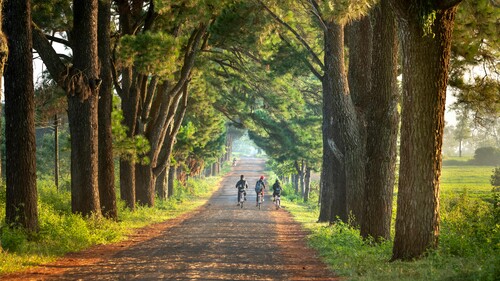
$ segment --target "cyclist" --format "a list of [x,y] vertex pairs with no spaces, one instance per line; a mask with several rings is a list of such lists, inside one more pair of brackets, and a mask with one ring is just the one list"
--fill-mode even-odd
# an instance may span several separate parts
[[259,198],[258,195],[261,194],[262,196],[262,201],[264,201],[264,190],[266,186],[265,185],[264,180],[264,176],[261,176],[259,180],[256,183],[255,192],[256,190],[256,206],[258,206],[259,201],[258,203]]
[[276,179],[276,180],[272,187],[273,193],[273,202],[275,201],[275,197],[278,195],[281,195],[282,188],[278,179]]
[[245,189],[249,188],[248,187],[247,181],[244,179],[244,175],[242,175],[241,174],[240,179],[236,184],[236,188],[238,189],[238,199],[237,197],[238,203],[238,207],[240,204],[240,191],[243,191],[244,197],[245,202],[246,200],[246,193]]

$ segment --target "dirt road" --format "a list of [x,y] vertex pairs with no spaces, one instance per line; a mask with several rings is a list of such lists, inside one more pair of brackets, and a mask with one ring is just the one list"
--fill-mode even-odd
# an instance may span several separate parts
[[[334,274],[319,261],[314,251],[306,247],[304,238],[306,234],[285,210],[275,210],[267,191],[262,210],[258,210],[255,206],[254,183],[263,172],[264,161],[256,158],[242,158],[222,182],[222,186],[214,195],[207,204],[196,211],[180,218],[144,229],[126,242],[93,248],[83,252],[70,255],[55,263],[34,269],[27,273],[9,277],[18,280],[336,280]],[[248,200],[243,209],[236,206],[237,191],[234,185],[243,173],[249,182]]]

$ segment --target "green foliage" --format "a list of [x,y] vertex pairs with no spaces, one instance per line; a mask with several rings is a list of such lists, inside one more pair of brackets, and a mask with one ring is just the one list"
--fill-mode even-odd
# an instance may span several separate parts
[[122,122],[124,117],[122,112],[118,105],[119,103],[119,98],[113,95],[112,127],[113,141],[113,152],[115,156],[137,163],[145,164],[149,163],[149,159],[146,155],[150,149],[150,145],[146,137],[142,135],[135,135],[132,139],[127,136],[128,127],[124,126]]
[[190,164],[189,169],[198,169],[201,162],[206,162],[210,163],[224,154],[226,142],[226,129],[224,116],[213,107],[216,97],[218,93],[207,87],[204,74],[201,70],[196,72],[190,86],[190,93],[187,111],[176,139],[174,150],[174,157],[177,162]]
[[500,9],[494,6],[494,1],[484,0],[462,1],[458,7],[453,34],[452,54],[449,85],[459,90],[454,95],[458,98],[456,103],[466,107],[474,113],[475,121],[491,122],[499,117],[500,105],[498,92],[499,84],[496,73],[500,63],[498,59],[500,47],[500,38],[498,34],[498,19],[500,15]]
[[142,34],[132,35],[125,35],[121,38],[119,50],[118,54],[121,61],[125,66],[130,66],[134,65],[141,73],[156,75],[164,79],[171,78],[173,74],[179,67],[177,62],[179,54],[179,40],[175,37],[167,33],[159,32],[147,32]]
[[[55,133],[53,132],[43,134],[42,139],[37,142],[36,158],[37,172],[37,177],[42,177],[54,174],[55,162]],[[61,128],[59,131],[59,169],[60,175],[70,175],[70,137],[67,128]]]
[[458,198],[454,198],[443,204],[443,209],[441,210],[442,218],[442,233],[439,238],[442,244],[441,250],[445,253],[452,255],[463,256],[472,256],[476,255],[478,250],[482,251],[490,249],[496,251],[500,250],[500,221],[494,215],[492,202],[486,202],[480,199],[472,198],[464,191]]
[[484,147],[476,149],[474,156],[474,158],[471,162],[476,165],[490,165],[488,166],[500,165],[500,149],[493,147]]
[[500,187],[500,167],[496,167],[493,171],[493,173],[490,179],[490,182],[493,187]]
[[61,32],[70,30],[72,23],[72,17],[73,15],[71,7],[72,1],[70,0],[33,0],[31,2],[31,6],[33,21],[43,27],[45,31],[56,32]]
[[317,1],[321,12],[325,18],[329,21],[334,22],[341,24],[346,24],[351,21],[358,19],[363,16],[367,14],[372,5],[376,3],[376,1],[370,0],[360,0],[344,1],[324,0],[320,0],[322,1]]

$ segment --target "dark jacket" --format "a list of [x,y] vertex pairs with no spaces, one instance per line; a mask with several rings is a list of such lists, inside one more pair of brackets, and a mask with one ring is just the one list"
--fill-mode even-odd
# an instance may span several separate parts
[[248,188],[248,185],[246,180],[240,179],[236,184],[236,188],[238,188],[238,190],[243,190]]

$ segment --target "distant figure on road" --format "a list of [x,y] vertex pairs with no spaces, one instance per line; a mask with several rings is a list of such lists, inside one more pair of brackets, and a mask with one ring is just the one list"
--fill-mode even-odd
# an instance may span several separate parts
[[276,179],[276,180],[272,187],[273,193],[273,202],[275,201],[275,197],[279,195],[281,195],[282,188],[278,179]]
[[256,206],[258,206],[258,204],[259,196],[258,198],[259,193],[262,194],[262,201],[264,201],[264,190],[266,186],[265,185],[264,180],[264,176],[261,176],[259,180],[256,183],[255,189],[256,193]]
[[232,166],[236,166],[236,158],[233,158],[233,161]]
[[245,191],[248,187],[247,181],[244,179],[244,175],[242,175],[241,174],[240,179],[236,184],[236,188],[238,189],[238,199],[237,197],[238,204],[237,204],[239,207],[240,203],[240,197],[241,191],[242,191],[244,195],[244,199],[246,202],[246,191]]

